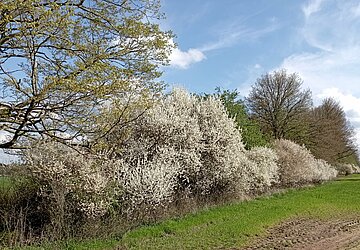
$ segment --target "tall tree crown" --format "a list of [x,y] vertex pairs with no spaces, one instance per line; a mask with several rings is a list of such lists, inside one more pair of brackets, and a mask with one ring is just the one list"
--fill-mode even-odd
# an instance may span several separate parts
[[10,135],[8,140],[0,145],[3,148],[17,147],[21,139],[42,136],[52,137],[64,141],[104,132],[113,125],[95,126],[98,118],[110,106],[119,108],[113,112],[114,121],[118,122],[127,116],[123,110],[131,103],[140,103],[146,106],[146,100],[151,100],[162,89],[162,84],[155,80],[162,74],[158,66],[167,64],[169,54],[173,45],[169,42],[172,36],[171,32],[161,31],[155,20],[163,17],[159,11],[159,0],[70,0],[66,1],[56,0],[5,0],[0,3],[0,87],[2,95],[0,102],[0,130]]
[[302,81],[296,73],[289,74],[284,70],[280,70],[272,73],[265,74],[257,80],[250,93],[247,99],[247,104],[253,116],[259,121],[262,126],[263,130],[269,132],[275,139],[284,138],[298,128],[297,120],[299,116],[307,111],[312,106],[311,94],[310,90],[301,90]]

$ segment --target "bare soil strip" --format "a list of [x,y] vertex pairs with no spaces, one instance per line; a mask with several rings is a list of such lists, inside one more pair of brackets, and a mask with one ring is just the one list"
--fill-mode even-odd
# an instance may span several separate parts
[[275,227],[269,229],[264,237],[256,239],[253,243],[244,249],[250,250],[265,249],[278,249],[317,250],[324,249],[329,250],[342,249],[360,249],[360,217],[356,217],[358,218],[325,220],[303,219],[305,218],[287,221]]

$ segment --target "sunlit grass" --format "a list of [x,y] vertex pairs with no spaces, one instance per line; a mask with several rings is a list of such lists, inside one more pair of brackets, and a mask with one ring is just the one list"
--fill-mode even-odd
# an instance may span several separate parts
[[178,220],[169,220],[153,226],[142,227],[138,229],[127,233],[120,244],[129,248],[138,249],[192,249],[232,247],[239,247],[245,244],[255,236],[264,233],[265,229],[287,219],[294,217],[308,217],[325,218],[337,216],[349,216],[360,212],[360,191],[360,175],[353,175],[353,176],[315,187],[307,188],[300,190],[290,190],[284,193],[256,199],[251,201],[214,208],[197,213]]
[[44,244],[40,247],[29,247],[20,249],[72,249],[76,250],[89,249],[217,249],[243,246],[248,243],[255,237],[264,233],[267,228],[275,225],[287,219],[299,217],[318,218],[343,217],[359,215],[360,209],[360,175],[352,175],[319,186],[304,188],[299,190],[293,189],[265,197],[261,197],[253,200],[217,207],[202,210],[194,214],[190,214],[181,218],[168,220],[154,225],[140,227],[125,234],[121,240],[109,239],[105,240],[97,239],[82,241],[72,241]]

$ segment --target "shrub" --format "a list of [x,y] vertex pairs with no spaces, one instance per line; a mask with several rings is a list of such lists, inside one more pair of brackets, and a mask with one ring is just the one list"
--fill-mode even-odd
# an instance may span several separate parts
[[360,172],[360,166],[352,164],[352,169],[353,167],[354,174],[359,174]]
[[345,163],[342,164],[340,163],[336,165],[336,169],[338,170],[340,176],[341,175],[348,175],[358,173],[360,173],[360,167],[353,164]]
[[234,198],[247,194],[252,194],[265,191],[278,182],[288,186],[331,179],[336,176],[337,171],[324,161],[315,159],[307,149],[287,140],[279,140],[274,143],[274,149],[262,147],[254,147],[249,152],[245,150],[241,135],[234,122],[228,115],[221,101],[213,97],[198,98],[180,89],[175,89],[172,93],[166,96],[154,106],[125,127],[121,124],[117,126],[101,140],[93,153],[85,152],[80,148],[70,148],[57,142],[41,141],[33,145],[32,149],[24,152],[24,160],[27,171],[26,176],[36,185],[33,194],[37,201],[32,203],[41,208],[47,219],[40,227],[45,231],[49,228],[63,236],[69,230],[77,230],[77,226],[83,226],[109,218],[112,213],[126,217],[128,223],[156,219],[171,204],[180,202],[178,197],[212,201],[224,196]]
[[136,219],[135,214],[140,214],[140,216],[149,216],[141,210],[148,211],[149,213],[159,207],[164,207],[173,201],[174,195],[173,195],[177,184],[176,177],[180,168],[179,163],[177,160],[178,153],[171,149],[164,149],[151,157],[145,152],[143,156],[135,159],[131,163],[124,163],[121,169],[118,181],[118,185],[122,187],[123,193],[120,198],[122,201],[122,212]]
[[[168,202],[173,200],[172,194],[186,193],[192,196],[205,196],[209,197],[227,192],[233,192],[244,193],[250,186],[251,181],[249,173],[254,165],[246,158],[244,145],[241,140],[241,136],[233,120],[229,118],[221,101],[214,98],[208,98],[204,99],[193,96],[181,89],[175,89],[172,93],[138,119],[133,125],[126,142],[118,146],[118,158],[122,159],[127,166],[125,175],[138,176],[129,178],[127,183],[123,183],[124,187],[128,194],[132,193],[137,195],[129,195],[127,199],[133,200],[127,204],[137,204],[140,200],[146,204],[160,204],[162,200]],[[160,195],[160,190],[153,192],[151,187],[156,188],[157,183],[164,183],[164,189],[157,187],[164,192]],[[142,185],[139,180],[147,184],[146,188],[138,186]],[[124,132],[115,129],[116,133]],[[161,175],[156,172],[167,172]],[[113,138],[119,138],[116,134]]]
[[60,223],[59,228],[66,224],[65,219],[66,213],[72,210],[87,218],[93,218],[101,216],[107,212],[118,193],[118,189],[115,188],[116,180],[120,166],[118,161],[105,160],[90,154],[72,149],[62,144],[54,142],[40,142],[32,146],[30,150],[25,151],[24,158],[28,170],[32,178],[41,185],[40,195],[48,200],[53,208],[53,224]]
[[263,191],[269,189],[273,185],[279,182],[279,174],[278,157],[275,151],[272,149],[264,147],[255,147],[248,151],[247,150],[247,155],[250,160],[256,163],[256,167],[255,171],[254,176],[255,181],[253,183],[254,189],[259,191]]
[[244,101],[239,98],[242,95],[236,90],[231,91],[229,90],[221,90],[220,88],[216,88],[216,93],[212,95],[217,97],[221,100],[225,107],[228,113],[229,117],[234,117],[234,120],[237,126],[241,131],[242,138],[246,149],[250,149],[253,147],[263,147],[269,144],[269,140],[268,136],[262,133],[259,125],[255,120],[251,119],[244,103]]
[[274,148],[279,158],[279,164],[280,180],[282,185],[287,186],[294,186],[312,182],[316,182],[330,179],[336,177],[337,171],[324,161],[322,160],[316,160],[312,154],[303,146],[301,146],[291,141],[282,139],[274,141]]
[[237,130],[236,125],[233,119],[229,118],[225,108],[220,100],[213,97],[210,97],[205,99],[201,99],[197,105],[198,119],[199,126],[202,133],[201,146],[201,167],[200,178],[197,180],[198,186],[205,195],[214,192],[232,192],[245,193],[249,188],[253,180],[251,174],[254,168],[254,164],[248,160],[245,153],[245,149],[240,132]]
[[20,176],[9,176],[0,178],[0,247],[11,247],[20,246],[26,244],[33,235],[40,235],[42,232],[42,227],[49,222],[49,215],[44,208],[42,198],[38,195],[39,185],[31,179]]
[[124,141],[113,141],[113,138],[119,138],[119,134],[124,133],[123,128],[116,128],[109,139],[110,143],[114,143],[117,151],[116,157],[124,162],[124,166],[120,182],[125,191],[126,211],[133,211],[141,205],[143,210],[145,205],[149,209],[156,209],[159,205],[163,207],[173,201],[175,191],[181,187],[181,185],[187,186],[190,182],[189,177],[197,174],[201,166],[200,143],[202,136],[197,121],[197,117],[195,110],[196,98],[181,90],[178,90],[167,96],[160,102],[145,113],[131,125],[131,129],[127,133],[128,138]]
[[338,173],[338,171],[331,165],[324,160],[320,159],[316,159],[315,162],[315,166],[316,164],[315,170],[314,181],[324,181],[333,179],[337,177]]

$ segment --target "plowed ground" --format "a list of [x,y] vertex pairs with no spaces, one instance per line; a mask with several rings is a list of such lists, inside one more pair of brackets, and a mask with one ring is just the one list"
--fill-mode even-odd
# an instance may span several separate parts
[[287,221],[275,227],[268,229],[266,235],[253,241],[252,244],[244,248],[248,250],[269,249],[288,249],[317,250],[322,249],[327,250],[342,249],[360,249],[360,217],[355,218],[326,220],[304,219],[306,218],[291,220]]

